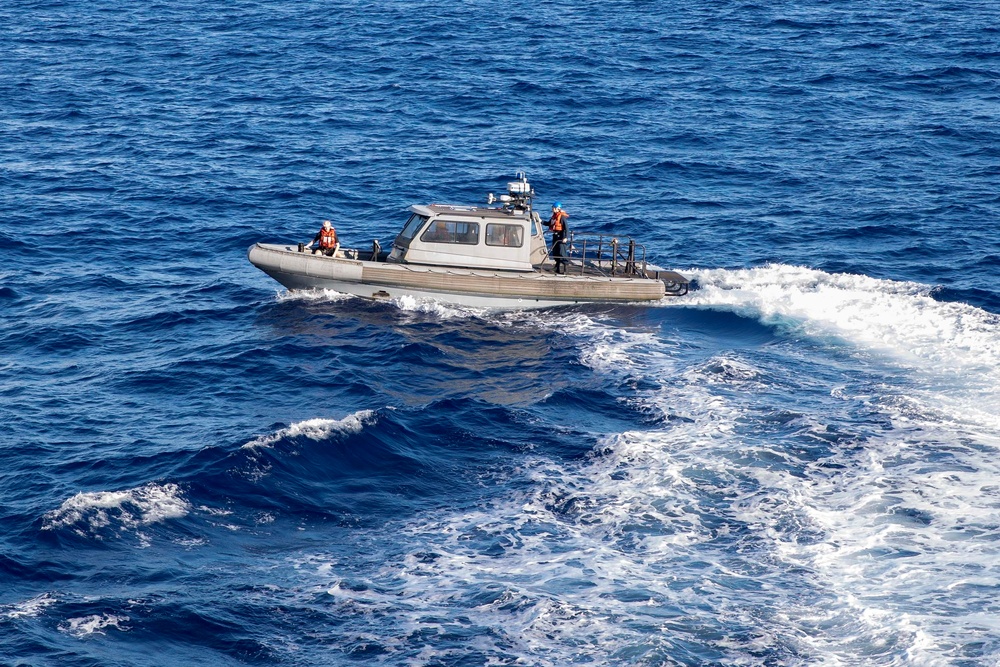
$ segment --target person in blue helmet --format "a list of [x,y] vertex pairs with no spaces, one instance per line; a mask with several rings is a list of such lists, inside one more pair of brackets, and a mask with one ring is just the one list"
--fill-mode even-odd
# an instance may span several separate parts
[[550,255],[555,261],[555,274],[566,274],[568,265],[568,243],[567,239],[568,233],[568,214],[563,210],[561,201],[555,201],[552,206],[552,215],[546,224],[552,234],[552,243]]

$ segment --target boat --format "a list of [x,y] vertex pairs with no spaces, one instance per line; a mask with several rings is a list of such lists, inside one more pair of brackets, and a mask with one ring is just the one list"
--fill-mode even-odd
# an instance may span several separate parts
[[657,267],[647,261],[645,247],[629,237],[569,231],[566,273],[558,274],[543,235],[543,221],[533,207],[535,193],[524,172],[518,172],[514,181],[508,183],[506,194],[487,196],[487,205],[430,204],[409,206],[409,217],[387,250],[376,239],[370,248],[340,248],[331,256],[315,254],[303,244],[256,243],[248,249],[249,262],[290,290],[328,289],[369,299],[393,299],[407,296],[463,306],[508,309],[544,308],[574,304],[656,302],[666,297],[687,294],[690,281],[678,272]]

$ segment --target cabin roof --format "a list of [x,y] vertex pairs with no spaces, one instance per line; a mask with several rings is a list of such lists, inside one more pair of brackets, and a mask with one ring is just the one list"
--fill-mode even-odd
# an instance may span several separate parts
[[503,209],[479,206],[469,206],[438,204],[431,204],[423,206],[417,205],[409,207],[411,211],[424,215],[433,214],[433,215],[464,216],[480,218],[492,218],[523,221],[528,220],[527,211],[519,210],[513,213]]

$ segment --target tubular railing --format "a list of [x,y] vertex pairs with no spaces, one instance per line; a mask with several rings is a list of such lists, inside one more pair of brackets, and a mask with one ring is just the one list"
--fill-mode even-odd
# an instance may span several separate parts
[[646,254],[644,245],[636,243],[631,237],[620,237],[601,234],[582,234],[570,231],[568,242],[568,259],[573,260],[574,264],[578,262],[581,276],[589,268],[607,276],[625,276],[646,277]]

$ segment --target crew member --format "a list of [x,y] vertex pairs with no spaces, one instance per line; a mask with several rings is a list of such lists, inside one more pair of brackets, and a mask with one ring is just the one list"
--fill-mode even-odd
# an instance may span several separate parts
[[312,241],[306,247],[311,248],[318,243],[318,246],[312,250],[312,254],[321,253],[328,256],[334,256],[340,245],[337,236],[336,231],[330,220],[324,220],[321,228]]
[[567,220],[569,216],[562,208],[561,202],[557,201],[552,204],[552,216],[546,224],[552,234],[551,256],[555,261],[555,274],[565,274],[568,266],[568,250],[567,246],[568,224]]

